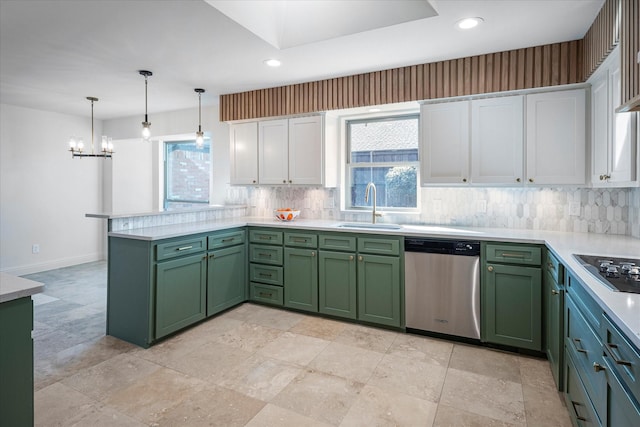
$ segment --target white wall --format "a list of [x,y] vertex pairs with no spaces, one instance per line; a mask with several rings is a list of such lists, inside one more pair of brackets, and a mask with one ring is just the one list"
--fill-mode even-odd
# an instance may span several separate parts
[[[113,203],[113,212],[132,213],[148,211],[157,208],[160,201],[158,197],[162,184],[162,171],[159,157],[163,152],[157,142],[143,142],[140,136],[142,116],[136,116],[104,121],[104,132],[113,138],[118,157],[123,157],[122,161],[114,158],[111,195],[107,194],[106,204]],[[229,179],[229,147],[228,124],[219,122],[219,110],[217,106],[202,108],[202,130],[211,138],[212,172],[210,198],[210,204],[224,204]],[[195,139],[195,133],[198,127],[198,108],[148,115],[151,122],[152,139],[172,138],[178,135],[192,135]],[[132,203],[133,187],[138,195],[137,203],[147,204],[152,209],[140,209]],[[144,190],[145,185],[150,186],[148,195]],[[129,202],[134,210],[129,209]]]
[[[73,116],[0,104],[0,271],[18,275],[103,259],[102,245],[105,225],[103,220],[85,218],[85,213],[102,211],[102,181],[103,165],[110,160],[96,158],[72,159],[68,149],[68,140],[71,135],[82,136],[86,147],[90,149],[91,120],[87,117]],[[40,244],[40,254],[32,254],[32,244]],[[97,120],[95,124],[97,139],[101,134],[101,123]]]

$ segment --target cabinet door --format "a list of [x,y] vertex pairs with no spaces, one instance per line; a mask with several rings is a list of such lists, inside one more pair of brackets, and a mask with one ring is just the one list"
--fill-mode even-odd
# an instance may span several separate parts
[[500,344],[539,351],[542,351],[542,324],[541,320],[542,304],[541,273],[540,268],[495,264],[489,262],[486,266],[484,289],[484,300],[482,310],[485,321],[485,341]]
[[158,263],[156,267],[156,278],[155,335],[156,339],[164,336],[205,318],[206,306],[206,255],[200,254]]
[[603,355],[603,359],[606,368],[599,373],[606,375],[607,381],[607,400],[608,404],[607,411],[607,425],[613,427],[637,427],[640,423],[640,406],[631,393],[626,390],[622,382],[615,373],[614,361],[610,359],[609,355],[605,352]]
[[598,75],[593,77],[591,91],[591,128],[592,148],[591,155],[592,159],[591,166],[591,182],[596,185],[605,182],[605,177],[608,173],[609,169],[610,124],[611,114],[609,98],[609,79],[608,70],[601,70]]
[[615,113],[614,109],[621,104],[621,75],[619,63],[610,73],[611,103],[612,124],[611,147],[609,155],[609,182],[626,182],[637,180],[636,171],[636,124],[637,114],[633,113]]
[[420,157],[422,182],[426,184],[463,184],[468,182],[469,174],[469,101],[460,101],[438,104],[426,104],[421,106],[420,124],[421,128],[421,152]]
[[586,150],[585,127],[585,89],[580,89],[527,95],[527,132],[526,149],[527,182],[533,184],[585,184],[585,154]]
[[254,184],[258,183],[258,122],[250,122],[248,123],[239,123],[230,125],[230,184]]
[[324,251],[319,251],[319,311],[322,313],[346,318],[355,319],[357,316],[356,290],[357,292],[355,254],[351,253]]
[[545,310],[545,351],[550,364],[552,373],[557,386],[561,391],[562,383],[562,359],[564,347],[563,344],[564,339],[563,332],[563,311],[564,291],[558,285],[550,274],[545,273],[543,299]]
[[359,255],[357,271],[358,318],[359,320],[391,326],[399,327],[401,322],[400,279],[400,262],[398,257],[371,255]]
[[258,167],[260,184],[284,184],[288,182],[288,119],[278,120],[263,121],[259,122],[259,163]]
[[317,250],[285,248],[284,255],[284,306],[307,311],[318,312],[318,271]]
[[523,156],[524,138],[523,115],[523,95],[489,99],[473,100],[471,104],[472,129],[471,138],[472,156],[471,175],[473,183],[510,184],[522,183],[523,174]]
[[288,182],[294,184],[319,185],[323,184],[323,149],[322,116],[312,116],[299,118],[289,119],[288,168]]
[[211,252],[208,257],[207,292],[207,315],[210,316],[245,301],[247,284],[246,277],[247,259],[245,245],[239,245],[222,249]]

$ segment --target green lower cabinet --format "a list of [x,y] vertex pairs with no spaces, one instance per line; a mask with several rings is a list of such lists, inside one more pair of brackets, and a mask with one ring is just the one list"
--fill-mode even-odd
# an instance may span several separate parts
[[545,275],[543,297],[545,320],[545,351],[550,364],[552,373],[557,386],[561,391],[562,387],[562,359],[564,351],[563,321],[564,305],[564,291],[549,275]]
[[317,250],[290,248],[285,248],[284,253],[284,306],[301,310],[316,312],[318,311],[318,263]]
[[0,303],[0,426],[33,426],[34,422],[33,353],[33,340],[31,335],[33,328],[33,305],[32,300],[30,296]]
[[482,309],[485,327],[484,340],[488,342],[539,351],[542,351],[542,293],[541,272],[540,268],[486,263],[483,289],[484,295]]
[[596,414],[595,408],[593,407],[578,373],[574,362],[569,352],[566,352],[564,359],[564,380],[565,402],[571,418],[574,424],[581,427],[600,427],[600,423]]
[[319,262],[319,312],[326,314],[344,318],[357,319],[357,306],[356,295],[357,291],[355,254],[329,251],[319,251],[318,264]]
[[155,330],[155,339],[159,338],[169,334],[200,320],[205,318],[206,308],[206,295],[207,263],[205,253],[158,263],[156,267]]
[[607,416],[606,425],[613,427],[636,427],[640,425],[640,404],[634,398],[625,388],[623,384],[614,372],[616,371],[615,362],[604,352],[603,357],[605,369],[600,372],[607,377]]
[[247,284],[246,275],[247,262],[245,245],[238,245],[210,252],[208,256],[207,279],[207,316],[210,316],[245,301]]
[[399,257],[372,255],[358,255],[357,280],[358,320],[396,327],[400,327],[401,319],[400,261]]

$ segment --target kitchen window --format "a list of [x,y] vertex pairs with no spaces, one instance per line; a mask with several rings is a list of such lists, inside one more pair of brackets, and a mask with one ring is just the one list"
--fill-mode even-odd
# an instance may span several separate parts
[[418,182],[419,159],[418,154],[419,114],[352,120],[346,121],[346,132],[348,156],[346,175],[346,208],[351,209],[360,209],[371,205],[372,201],[364,203],[365,190],[368,183],[373,181],[377,190],[377,206],[383,210],[395,210],[404,211],[418,209]]
[[195,140],[165,142],[164,171],[164,209],[188,207],[194,204],[209,204],[209,189],[211,165],[210,150],[210,140],[205,140],[203,147],[196,147]]

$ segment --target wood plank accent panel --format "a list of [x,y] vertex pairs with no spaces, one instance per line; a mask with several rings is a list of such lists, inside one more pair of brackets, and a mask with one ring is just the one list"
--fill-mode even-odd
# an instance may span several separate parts
[[620,28],[621,0],[606,0],[591,26],[585,35],[584,40],[584,77],[586,81],[620,41]]
[[583,40],[559,43],[404,67],[318,81],[220,96],[220,121],[228,121],[309,113],[347,108],[506,91],[584,82]]
[[640,111],[640,65],[637,61],[637,56],[640,49],[640,2],[637,0],[622,0],[621,46],[621,70],[622,92],[621,101],[622,105],[618,111]]

